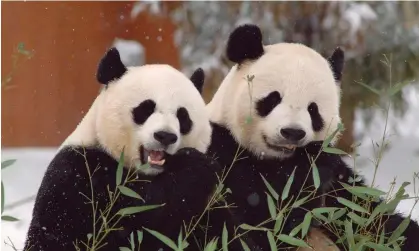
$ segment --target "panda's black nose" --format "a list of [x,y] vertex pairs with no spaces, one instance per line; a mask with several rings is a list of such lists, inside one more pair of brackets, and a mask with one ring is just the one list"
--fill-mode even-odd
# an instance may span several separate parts
[[164,131],[159,131],[154,133],[154,138],[163,145],[166,146],[173,144],[177,141],[178,137],[175,134]]
[[307,133],[303,130],[294,128],[284,128],[280,130],[281,134],[285,139],[293,141],[298,141],[304,138],[306,134]]

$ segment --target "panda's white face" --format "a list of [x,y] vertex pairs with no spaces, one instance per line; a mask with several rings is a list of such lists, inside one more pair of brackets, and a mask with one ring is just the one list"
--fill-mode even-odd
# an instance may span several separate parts
[[205,108],[205,104],[199,92],[188,78],[178,71],[167,65],[147,65],[143,66],[128,68],[127,72],[119,79],[109,83],[106,89],[101,94],[100,104],[97,109],[96,131],[99,143],[117,159],[124,148],[125,157],[133,165],[140,165],[148,162],[151,168],[143,171],[151,174],[158,173],[163,170],[165,154],[174,154],[182,147],[192,147],[202,152],[206,151],[210,141],[211,129]]
[[282,44],[264,46],[264,53],[259,59],[234,66],[207,107],[210,113],[211,120],[227,125],[239,143],[259,156],[281,158],[286,158],[293,154],[295,147],[302,146],[317,140],[323,140],[335,130],[340,122],[339,112],[340,92],[327,60],[313,50],[300,44]]

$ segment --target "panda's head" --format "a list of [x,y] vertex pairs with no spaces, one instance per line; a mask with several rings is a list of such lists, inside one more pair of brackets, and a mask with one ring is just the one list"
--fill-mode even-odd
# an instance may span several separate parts
[[242,146],[252,151],[257,155],[263,155],[267,157],[286,158],[293,154],[295,147],[303,146],[313,141],[323,140],[335,130],[340,122],[339,112],[340,100],[340,92],[339,83],[341,79],[344,57],[343,51],[339,48],[334,51],[330,58],[326,59],[315,51],[301,44],[289,43],[281,43],[263,46],[261,30],[255,25],[244,25],[235,29],[230,35],[227,45],[227,57],[236,64],[230,71],[207,107],[210,113],[211,120],[225,125],[229,128],[236,139]]
[[148,173],[157,173],[163,170],[166,155],[173,155],[182,147],[192,147],[202,152],[206,151],[210,141],[211,129],[204,101],[200,93],[204,79],[204,72],[199,68],[189,79],[177,70],[167,65],[148,65],[126,68],[121,61],[119,52],[113,47],[106,54],[100,62],[97,74],[97,79],[104,87],[97,100],[95,125],[98,143],[114,157],[118,159],[123,149],[125,154],[125,159],[132,165],[139,165],[149,163],[151,168],[144,170]]

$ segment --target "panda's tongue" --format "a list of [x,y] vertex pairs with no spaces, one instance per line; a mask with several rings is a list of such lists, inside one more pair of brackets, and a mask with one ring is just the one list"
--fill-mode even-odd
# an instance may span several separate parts
[[165,160],[163,159],[164,157],[164,152],[162,151],[155,151],[151,150],[148,152],[149,156],[149,162],[150,164],[163,165]]

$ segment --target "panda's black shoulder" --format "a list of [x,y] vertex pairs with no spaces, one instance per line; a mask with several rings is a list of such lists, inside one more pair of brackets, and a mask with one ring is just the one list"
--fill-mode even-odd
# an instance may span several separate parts
[[235,152],[236,150],[237,152],[238,144],[237,142],[232,135],[231,131],[225,126],[217,123],[211,122],[212,132],[211,141],[210,145],[208,149],[208,154],[212,156],[217,155],[217,159],[219,157],[226,156],[226,157],[230,156],[234,156]]
[[32,214],[32,218],[27,235],[26,247],[33,247],[34,250],[56,250],[69,248],[73,248],[73,241],[85,236],[92,229],[91,218],[92,207],[89,203],[93,188],[95,200],[99,209],[108,203],[108,194],[107,185],[115,182],[115,172],[112,166],[116,166],[117,162],[105,152],[98,148],[92,147],[87,148],[80,146],[66,146],[59,150],[50,163],[44,175],[37,193]]
[[88,171],[92,172],[107,173],[106,171],[117,166],[118,162],[102,149],[97,147],[89,147],[79,146],[66,146],[59,150],[50,163],[47,169],[44,179],[48,179],[48,175],[63,179],[66,177],[70,178],[73,174],[78,177],[88,175]]
[[91,162],[97,162],[113,164],[116,162],[111,156],[99,147],[89,147],[74,145],[68,145],[59,150],[59,151],[52,160],[50,165],[63,164],[69,164],[69,165],[82,163],[86,162],[90,163]]
[[37,198],[38,200],[51,199],[48,195],[58,196],[54,193],[62,189],[62,193],[70,194],[75,190],[79,190],[80,192],[89,191],[90,181],[93,186],[100,184],[104,181],[111,181],[115,174],[112,170],[114,170],[118,163],[108,154],[99,148],[94,147],[72,146],[66,146],[61,149],[58,152],[51,161],[44,175],[39,189]]

